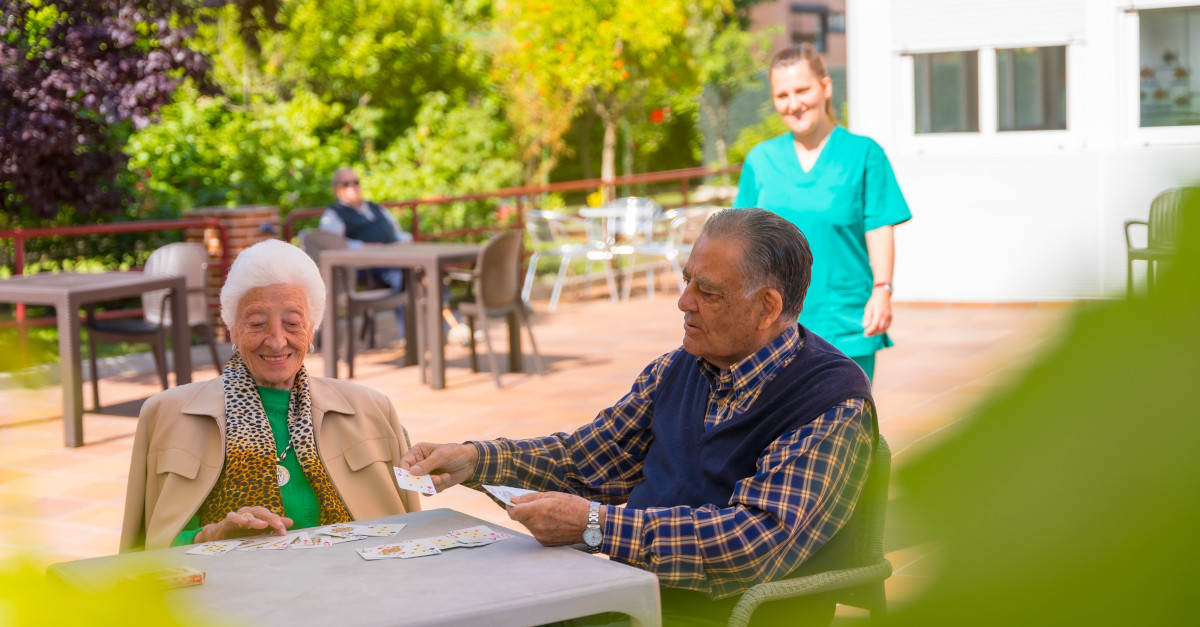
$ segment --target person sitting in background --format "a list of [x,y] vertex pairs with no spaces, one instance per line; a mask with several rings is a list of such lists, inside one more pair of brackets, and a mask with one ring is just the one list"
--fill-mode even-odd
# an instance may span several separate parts
[[416,493],[399,489],[391,468],[408,450],[407,438],[389,398],[377,391],[345,381],[309,376],[303,362],[325,311],[326,290],[315,263],[298,248],[278,240],[266,240],[243,251],[234,261],[221,291],[222,318],[228,328],[235,352],[219,378],[172,388],[150,398],[141,409],[131,460],[120,549],[155,548],[266,533],[285,534],[287,530],[411,512],[421,509]]
[[[323,212],[318,226],[321,230],[344,236],[351,249],[357,249],[367,244],[388,244],[413,241],[412,235],[402,229],[392,214],[373,202],[362,199],[360,179],[351,167],[343,167],[335,171],[332,179],[335,202]],[[398,268],[371,268],[368,273],[376,281],[391,288],[395,293],[403,290],[403,272]],[[398,306],[395,313],[401,337],[404,337],[404,306]]]
[[[721,211],[708,219],[683,271],[687,285],[677,304],[684,313],[684,344],[647,365],[626,396],[578,430],[535,439],[415,445],[399,463],[415,474],[431,473],[439,491],[458,483],[510,485],[540,491],[514,498],[509,513],[546,546],[584,542],[594,551],[657,574],[662,586],[664,624],[680,621],[725,624],[739,594],[755,584],[844,564],[854,535],[848,525],[865,481],[878,433],[869,380],[853,361],[798,323],[814,260],[802,232],[787,220],[766,210]],[[767,604],[755,614],[777,612],[795,624],[818,625],[832,620],[834,601],[820,598]]]

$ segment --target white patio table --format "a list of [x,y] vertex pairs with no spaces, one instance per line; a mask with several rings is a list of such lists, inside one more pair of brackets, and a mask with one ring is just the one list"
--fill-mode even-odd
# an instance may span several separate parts
[[359,548],[439,535],[448,531],[484,524],[498,531],[506,529],[452,510],[438,509],[363,521],[368,523],[401,522],[407,525],[397,536],[370,538],[317,549],[245,552],[234,551],[214,556],[188,555],[186,546],[61,563],[49,566],[47,577],[82,590],[104,590],[125,574],[181,565],[206,572],[204,584],[168,591],[178,612],[202,608],[206,614],[233,624],[272,626],[321,625],[521,626],[542,624],[605,612],[618,612],[630,615],[635,626],[657,627],[661,622],[658,580],[651,573],[565,547],[545,548],[528,535],[508,529],[516,537],[481,547],[449,549],[440,554],[411,559],[364,560],[354,551]]

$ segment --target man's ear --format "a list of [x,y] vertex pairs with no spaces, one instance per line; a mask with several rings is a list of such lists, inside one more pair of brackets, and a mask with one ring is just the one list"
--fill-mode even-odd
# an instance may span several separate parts
[[759,297],[759,301],[761,309],[757,329],[762,330],[773,328],[777,323],[782,312],[782,297],[778,290],[770,287],[766,287],[761,290]]

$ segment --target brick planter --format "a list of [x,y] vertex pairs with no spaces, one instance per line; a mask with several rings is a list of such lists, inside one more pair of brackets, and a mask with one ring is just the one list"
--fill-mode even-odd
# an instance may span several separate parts
[[[225,228],[228,240],[230,264],[241,251],[256,243],[265,239],[277,238],[281,225],[280,210],[275,206],[244,206],[231,208],[223,207],[206,207],[187,212],[185,217],[216,217]],[[220,320],[219,295],[226,269],[221,267],[221,244],[218,230],[214,228],[193,227],[186,230],[186,241],[204,243],[209,253],[209,274],[207,286],[207,298],[210,305],[211,320],[215,328],[223,331],[225,327]]]

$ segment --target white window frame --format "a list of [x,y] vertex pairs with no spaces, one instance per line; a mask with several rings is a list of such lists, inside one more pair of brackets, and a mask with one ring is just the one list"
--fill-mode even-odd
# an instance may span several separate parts
[[[1084,78],[1082,42],[1069,39],[1044,40],[997,41],[974,47],[961,46],[904,50],[897,53],[896,116],[893,122],[901,152],[912,154],[943,154],[1040,150],[1084,150],[1085,144],[1081,130]],[[1067,128],[1060,130],[1040,130],[998,131],[998,98],[996,49],[1048,46],[1066,46],[1066,84]],[[979,132],[916,133],[915,114],[916,91],[914,55],[932,53],[972,50],[978,51],[978,82]]]
[[1141,127],[1140,76],[1140,10],[1183,8],[1200,8],[1200,0],[1153,0],[1148,1],[1138,1],[1127,8],[1121,9],[1118,43],[1119,50],[1118,83],[1121,93],[1118,116],[1120,129],[1119,142],[1124,147],[1156,145],[1179,145],[1200,143],[1200,125],[1186,126]]

